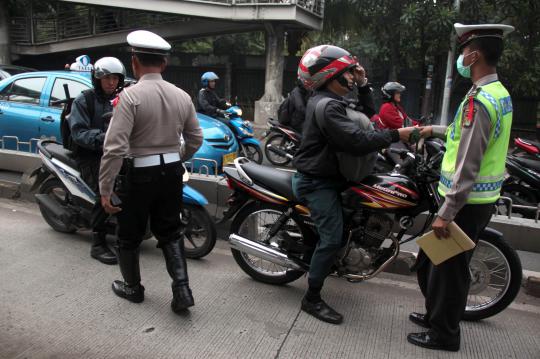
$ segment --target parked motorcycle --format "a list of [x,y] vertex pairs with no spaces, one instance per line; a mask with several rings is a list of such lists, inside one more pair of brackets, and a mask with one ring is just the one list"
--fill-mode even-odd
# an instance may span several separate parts
[[[508,175],[503,184],[501,192],[502,196],[512,199],[512,205],[527,206],[531,208],[512,207],[512,212],[519,213],[528,218],[535,218],[537,209],[540,202],[540,158],[528,155],[508,155],[506,161],[506,167]],[[504,212],[507,204],[504,203],[499,205],[499,209]]]
[[540,142],[537,142],[517,137],[514,140],[515,147],[511,154],[515,155],[522,154],[527,154],[536,158],[540,160]]
[[[39,155],[42,161],[42,166],[31,174],[36,178],[31,190],[39,189],[35,196],[41,213],[46,222],[56,231],[67,233],[73,233],[80,229],[92,229],[100,221],[105,221],[109,234],[116,234],[116,220],[114,216],[108,216],[100,206],[95,206],[98,197],[82,178],[72,152],[66,149],[59,143],[48,140],[40,140],[37,146]],[[181,217],[185,227],[185,250],[187,258],[200,258],[210,253],[216,243],[216,226],[204,206],[208,203],[204,196],[184,183],[183,193],[183,205]],[[184,174],[184,182],[188,180],[190,175]],[[144,239],[150,238],[152,233],[148,232]]]
[[263,154],[261,149],[261,145],[259,140],[253,137],[254,135],[253,127],[251,123],[242,119],[242,110],[237,106],[232,106],[225,111],[225,112],[229,122],[230,126],[234,133],[240,148],[239,149],[240,155],[246,157],[259,164],[263,162]]
[[[398,256],[401,245],[422,235],[429,227],[437,212],[441,199],[436,189],[443,152],[437,149],[438,144],[426,140],[426,157],[405,150],[399,153],[405,162],[392,173],[370,175],[360,183],[351,183],[342,195],[344,218],[344,246],[339,253],[334,270],[336,275],[351,282],[358,282],[375,277],[389,265]],[[318,240],[317,232],[307,206],[294,198],[291,180],[293,173],[258,165],[244,158],[235,159],[234,166],[225,169],[229,187],[234,190],[224,218],[234,218],[231,226],[230,245],[235,260],[242,270],[256,280],[271,284],[285,284],[300,278],[309,270],[310,258]],[[481,235],[470,264],[471,282],[464,320],[480,320],[494,315],[505,309],[515,298],[521,286],[522,270],[520,260],[516,253],[504,240],[502,234],[490,228],[486,228]],[[421,229],[408,238],[404,237],[406,232],[412,228],[416,217],[426,211],[428,215]]]
[[268,130],[262,135],[266,140],[265,148],[264,149],[266,157],[273,165],[280,166],[287,166],[292,160],[300,145],[301,134],[289,127],[280,124],[277,120],[269,119],[268,122]]

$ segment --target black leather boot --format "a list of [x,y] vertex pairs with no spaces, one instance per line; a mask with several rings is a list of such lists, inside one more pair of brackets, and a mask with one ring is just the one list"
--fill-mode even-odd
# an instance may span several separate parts
[[112,284],[112,289],[115,294],[120,297],[135,303],[141,303],[144,299],[144,288],[140,283],[141,279],[140,275],[139,258],[139,250],[119,249],[118,254],[119,264],[124,281],[115,280]]
[[164,243],[161,247],[165,258],[167,270],[172,280],[172,285],[173,299],[171,303],[171,307],[174,312],[178,314],[184,312],[188,308],[194,305],[194,301],[191,290],[189,287],[189,281],[187,271],[187,266],[184,251],[184,243],[183,238]]
[[115,254],[111,251],[107,244],[106,239],[106,233],[100,232],[93,232],[93,240],[91,248],[91,257],[96,259],[101,262],[105,264],[111,264],[109,265],[117,264],[117,258]]

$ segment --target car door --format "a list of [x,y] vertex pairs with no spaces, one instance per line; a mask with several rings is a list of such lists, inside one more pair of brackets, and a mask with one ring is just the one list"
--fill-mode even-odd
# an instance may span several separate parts
[[63,108],[63,104],[54,104],[54,101],[62,100],[66,98],[64,87],[64,84],[68,86],[70,97],[75,98],[83,91],[90,88],[90,85],[78,80],[61,77],[56,77],[49,93],[45,98],[46,104],[41,115],[43,120],[39,127],[39,134],[40,138],[50,138],[61,142],[60,127],[60,117]]
[[2,140],[2,148],[28,151],[30,148],[29,140],[39,137],[39,130],[38,125],[41,113],[40,98],[48,76],[32,76],[18,77],[9,83],[0,90],[0,136]]

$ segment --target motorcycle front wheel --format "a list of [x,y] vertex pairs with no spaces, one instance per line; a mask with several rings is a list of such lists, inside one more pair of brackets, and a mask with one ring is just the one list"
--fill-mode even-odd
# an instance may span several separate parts
[[467,303],[463,319],[470,321],[475,321],[487,318],[495,315],[502,311],[511,304],[516,297],[520,289],[522,278],[522,268],[520,260],[516,252],[508,244],[498,237],[493,237],[481,236],[474,251],[469,267],[471,279]]
[[215,225],[209,214],[203,207],[190,204],[184,204],[182,211],[182,219],[185,229],[184,234],[185,254],[187,258],[194,259],[202,258],[211,252],[216,243],[216,230]]
[[[290,236],[297,238],[300,242],[304,237],[304,230],[298,223],[298,219],[293,215],[282,228],[275,237],[270,238],[268,232],[277,219],[288,209],[285,207],[258,202],[251,202],[242,208],[233,221],[231,225],[231,234],[236,234],[275,249],[280,234],[284,231]],[[232,253],[235,260],[242,270],[254,279],[261,282],[270,284],[281,285],[289,283],[294,281],[301,277],[305,272],[286,268],[250,254],[245,253],[231,248]]]

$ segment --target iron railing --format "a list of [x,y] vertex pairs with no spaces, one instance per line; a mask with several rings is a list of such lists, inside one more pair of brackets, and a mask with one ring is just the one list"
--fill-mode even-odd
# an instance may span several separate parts
[[[192,17],[181,15],[151,12],[145,12],[125,9],[83,5],[71,6],[64,5],[57,8],[57,12],[50,14],[34,14],[24,17],[10,17],[10,39],[12,43],[24,45],[33,44],[43,44],[124,30],[148,27],[169,23],[190,21]],[[232,6],[242,6],[275,5],[293,4],[310,12],[317,16],[322,18],[324,13],[324,0],[199,0],[195,2],[203,2],[221,4]]]

